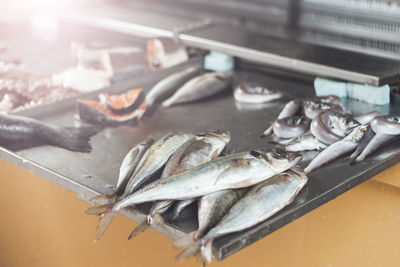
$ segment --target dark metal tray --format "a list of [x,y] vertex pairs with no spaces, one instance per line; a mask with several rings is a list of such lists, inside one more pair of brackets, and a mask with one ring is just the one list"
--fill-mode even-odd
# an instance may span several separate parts
[[[270,87],[281,90],[286,94],[285,99],[270,104],[261,109],[248,109],[235,103],[230,91],[213,98],[191,104],[156,111],[151,117],[145,117],[136,124],[104,129],[92,138],[91,143],[93,149],[91,153],[76,153],[52,146],[44,146],[13,152],[0,148],[0,156],[9,161],[49,180],[77,194],[79,198],[87,201],[97,194],[111,193],[116,182],[121,161],[130,148],[150,135],[157,138],[171,131],[187,131],[195,133],[212,129],[228,129],[233,137],[228,147],[236,151],[273,147],[267,138],[262,140],[259,136],[275,118],[287,99],[314,95],[311,82],[293,77],[289,78],[274,74],[238,71],[235,76],[236,80],[244,78],[264,82]],[[214,243],[214,254],[217,260],[221,260],[323,204],[398,162],[400,158],[400,140],[392,145],[387,146],[371,157],[351,167],[345,157],[309,174],[309,182],[292,203],[270,219],[249,230],[219,238]],[[36,118],[51,123],[64,126],[77,124],[74,98],[60,103],[43,106],[24,111],[19,114]],[[103,91],[118,92],[141,86],[147,90],[162,77],[187,66],[179,66],[173,68],[119,83]],[[194,230],[197,226],[196,217],[192,215],[177,222],[168,221],[165,225],[155,226],[155,230],[174,238]],[[400,111],[400,106],[375,106],[355,101],[348,100],[345,106],[355,114],[377,109],[384,113]],[[137,221],[144,221],[144,215],[133,211],[122,211],[123,214]],[[305,166],[317,152],[306,153],[301,166]],[[96,97],[95,92],[84,97]]]

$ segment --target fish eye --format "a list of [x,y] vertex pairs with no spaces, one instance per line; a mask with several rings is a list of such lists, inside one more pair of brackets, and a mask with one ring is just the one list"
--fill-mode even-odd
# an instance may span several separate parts
[[278,155],[284,155],[285,153],[285,151],[281,148],[276,148],[275,150]]

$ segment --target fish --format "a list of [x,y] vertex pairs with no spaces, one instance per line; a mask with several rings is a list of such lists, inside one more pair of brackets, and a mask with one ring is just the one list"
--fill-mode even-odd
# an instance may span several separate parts
[[128,196],[134,192],[150,178],[156,172],[163,167],[171,156],[184,144],[194,135],[186,133],[168,133],[149,147],[144,155],[139,162],[137,168],[126,186],[125,190],[121,197],[124,198]]
[[[211,131],[194,136],[181,146],[168,161],[161,175],[161,179],[171,176],[171,175],[183,172],[217,157],[222,151],[230,140],[230,135],[229,131],[221,130]],[[136,236],[140,233],[147,229],[150,224],[160,224],[164,222],[160,215],[166,211],[176,202],[173,200],[165,200],[154,203],[147,217],[147,221],[142,222],[141,224],[132,231],[128,238],[129,239]]]
[[249,103],[256,104],[269,102],[277,99],[282,98],[283,94],[276,90],[270,89],[260,84],[252,82],[242,82],[237,85],[234,90],[234,96],[235,100],[244,103]]
[[[301,107],[301,101],[299,100],[292,100],[285,104],[285,105],[279,114],[277,118],[277,120],[286,118],[291,117],[297,114],[299,111]],[[265,130],[262,136],[266,136],[272,133],[273,131],[273,124],[272,124]]]
[[334,104],[327,102],[323,102],[308,100],[304,100],[303,103],[303,109],[304,115],[310,119],[314,119],[319,113],[330,110],[330,111],[334,111],[339,113],[343,113],[344,111],[343,107],[340,105]]
[[326,111],[318,114],[312,121],[310,126],[310,130],[313,135],[320,141],[328,145],[338,141],[342,139],[349,131],[355,127],[360,125],[351,115],[343,114],[337,112],[331,111]]
[[374,152],[379,148],[388,143],[397,139],[400,136],[381,134],[383,133],[376,133],[361,153],[355,159],[356,163],[362,161],[368,156]]
[[371,127],[374,132],[377,133],[389,135],[400,135],[400,115],[387,115],[389,116],[378,117],[374,118],[371,122]]
[[178,239],[172,243],[172,247],[177,248],[185,248],[200,238],[219,222],[226,213],[242,196],[249,191],[249,188],[243,188],[237,189],[223,190],[208,194],[200,198],[198,205],[198,224],[199,226],[197,230],[186,235]]
[[146,110],[146,101],[144,100],[143,89],[141,88],[136,88],[122,94],[118,95],[99,94],[100,103],[99,101],[84,99],[78,99],[78,112],[80,120],[90,123],[97,124],[113,124],[124,123],[140,119],[144,114]]
[[311,120],[303,116],[291,116],[293,117],[289,117],[281,119],[277,119],[273,124],[273,131],[276,136],[280,138],[294,138],[298,137],[302,135],[309,130],[310,124],[311,124]]
[[318,156],[314,158],[304,170],[307,174],[319,167],[345,154],[353,151],[357,146],[364,135],[367,131],[369,125],[360,125],[353,129],[351,133],[343,139],[336,142],[330,145],[324,150],[318,154]]
[[350,156],[351,160],[355,160],[356,157],[360,155],[365,148],[375,135],[374,131],[372,130],[370,126],[367,129],[366,133],[363,136],[359,142],[356,149],[354,151]]
[[361,124],[364,124],[369,123],[376,117],[382,116],[382,114],[378,111],[373,111],[366,113],[358,115],[353,118]]
[[303,172],[295,170],[288,170],[254,186],[238,201],[232,206],[215,227],[210,230],[200,239],[188,247],[175,258],[179,259],[189,257],[201,253],[203,263],[210,262],[212,257],[212,243],[215,238],[247,229],[256,225],[266,220],[286,206],[291,203],[299,192],[307,182],[307,177]]
[[328,146],[321,142],[310,133],[309,134],[305,134],[301,136],[294,139],[286,145],[285,149],[286,151],[295,152],[305,151],[316,150],[320,150],[320,151],[326,148]]
[[191,102],[199,100],[216,94],[224,90],[230,86],[232,82],[232,73],[212,72],[208,72],[191,79],[187,82],[174,93],[171,97],[161,103],[163,107],[169,107],[173,105]]
[[186,82],[192,78],[200,74],[202,70],[202,65],[192,66],[187,68],[183,70],[172,74],[162,79],[154,85],[146,95],[146,102],[149,108],[153,107],[156,104],[168,98],[175,93],[178,88],[179,88]]
[[32,147],[40,145],[50,145],[59,147],[76,152],[90,152],[92,148],[89,142],[90,138],[98,132],[100,128],[94,127],[82,127],[78,128],[66,127],[61,127],[42,122],[35,119],[21,116],[6,114],[0,114],[0,145],[11,150],[18,150]]
[[302,157],[299,153],[287,153],[281,150],[267,151],[259,151],[244,152],[238,153],[223,157],[218,158],[202,164],[187,171],[162,179],[157,180],[147,185],[116,203],[112,208],[108,208],[105,212],[101,207],[90,208],[86,211],[92,213],[98,208],[100,217],[96,240],[102,236],[112,221],[117,212],[126,207],[147,202],[172,199],[181,200],[198,197],[214,192],[226,189],[231,189],[247,187],[255,184],[267,179],[292,167],[300,161]]
[[118,197],[122,195],[125,190],[126,186],[133,174],[140,160],[147,150],[155,141],[153,138],[149,138],[133,147],[125,156],[121,164],[115,192],[109,195],[99,195],[91,199],[92,201],[95,200],[105,199],[109,202],[115,201]]

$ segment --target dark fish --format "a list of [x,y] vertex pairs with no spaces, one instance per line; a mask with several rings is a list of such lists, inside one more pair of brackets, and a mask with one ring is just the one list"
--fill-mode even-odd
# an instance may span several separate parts
[[351,159],[355,159],[356,157],[360,155],[365,148],[375,135],[374,131],[372,130],[370,126],[368,126],[367,130],[363,137],[361,139],[357,147],[353,153],[350,156]]
[[74,128],[54,126],[31,118],[13,115],[0,114],[0,145],[9,149],[16,150],[41,145],[49,145],[61,147],[71,151],[84,152],[90,152],[91,148],[89,141],[90,137],[97,133],[99,129],[91,127]]
[[187,82],[180,88],[169,98],[162,103],[162,107],[167,107],[178,104],[191,102],[199,100],[216,94],[224,90],[230,86],[232,82],[232,74],[230,73],[209,72],[200,75],[192,79]]
[[383,133],[377,133],[371,140],[359,156],[357,156],[356,161],[359,162],[363,160],[368,156],[384,145],[398,138],[398,136],[382,134]]

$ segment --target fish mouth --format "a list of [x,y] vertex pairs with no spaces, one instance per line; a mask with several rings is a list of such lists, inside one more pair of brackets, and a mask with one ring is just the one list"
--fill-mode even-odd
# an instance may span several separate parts
[[301,154],[294,152],[287,152],[287,159],[291,162],[295,162],[295,164],[299,162],[302,158],[303,156]]

